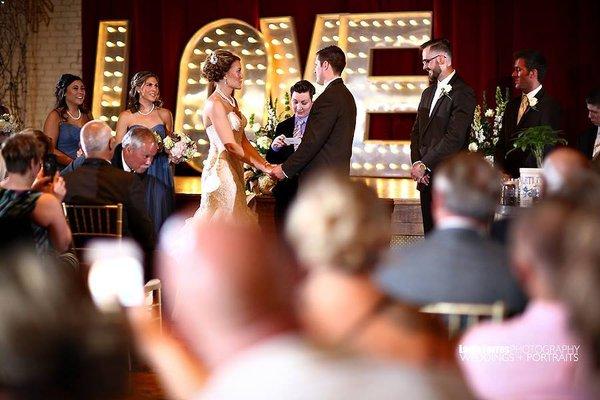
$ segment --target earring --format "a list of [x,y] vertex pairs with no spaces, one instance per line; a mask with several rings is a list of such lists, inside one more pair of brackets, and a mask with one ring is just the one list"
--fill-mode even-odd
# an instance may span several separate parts
[[228,86],[227,77],[223,78],[225,79],[225,85]]

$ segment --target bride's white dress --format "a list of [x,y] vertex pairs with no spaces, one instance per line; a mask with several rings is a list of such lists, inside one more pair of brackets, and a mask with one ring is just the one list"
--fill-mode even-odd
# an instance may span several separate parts
[[[206,129],[210,144],[208,156],[205,161],[201,181],[201,203],[194,216],[207,219],[224,218],[234,222],[257,222],[257,215],[247,205],[246,201],[243,162],[227,153],[213,125],[209,125]],[[227,115],[236,142],[241,145],[247,120],[242,114],[231,111]]]

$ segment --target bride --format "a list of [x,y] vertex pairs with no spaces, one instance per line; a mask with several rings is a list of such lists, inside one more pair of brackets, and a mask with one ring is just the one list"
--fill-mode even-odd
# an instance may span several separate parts
[[209,82],[207,90],[208,96],[203,112],[203,121],[210,144],[209,152],[202,172],[202,194],[200,206],[194,217],[209,218],[226,218],[238,222],[257,221],[256,214],[247,206],[246,201],[243,163],[246,163],[270,175],[272,167],[257,151],[245,136],[244,130],[247,120],[240,111],[233,90],[241,89],[243,78],[240,57],[228,51],[219,49],[210,54],[205,61],[202,73]]

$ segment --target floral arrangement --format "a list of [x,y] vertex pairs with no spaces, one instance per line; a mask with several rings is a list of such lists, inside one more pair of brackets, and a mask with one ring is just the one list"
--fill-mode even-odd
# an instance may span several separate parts
[[481,152],[487,158],[493,156],[499,139],[499,133],[502,127],[502,122],[508,99],[508,88],[503,96],[500,87],[496,87],[495,96],[496,107],[493,109],[487,108],[485,91],[483,95],[482,105],[476,105],[473,121],[471,125],[471,133],[469,141],[468,150],[472,152]]
[[2,114],[0,117],[0,134],[4,136],[9,136],[9,135],[18,131],[18,125],[15,117],[10,114]]
[[[266,119],[265,124],[254,129],[255,138],[250,140],[251,143],[263,157],[265,157],[275,137],[276,127],[279,122],[284,119],[289,118],[291,109],[290,104],[290,96],[286,92],[283,103],[284,105],[283,111],[278,113],[277,109],[278,105],[278,98],[273,101],[270,97],[266,105]],[[246,186],[246,195],[257,194],[269,194],[275,185],[275,182],[267,175],[253,167],[246,165],[244,175]],[[251,114],[249,120],[251,126],[255,126],[255,115]]]
[[162,149],[168,154],[170,163],[177,164],[184,162],[189,162],[194,158],[200,156],[197,147],[197,142],[194,141],[186,135],[181,133],[176,132],[162,139],[157,132],[153,132],[159,146]]

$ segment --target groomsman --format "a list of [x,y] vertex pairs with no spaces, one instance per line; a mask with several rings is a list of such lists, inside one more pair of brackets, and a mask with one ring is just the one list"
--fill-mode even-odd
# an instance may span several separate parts
[[578,149],[583,152],[586,157],[591,160],[596,159],[600,152],[600,87],[592,91],[586,98],[586,104],[588,112],[588,117],[593,126],[578,137]]
[[460,78],[452,64],[452,52],[450,42],[445,39],[433,39],[421,45],[423,70],[428,73],[430,85],[422,94],[417,113],[417,117],[411,132],[411,159],[412,163],[411,176],[417,183],[417,188],[420,192],[421,209],[423,218],[423,224],[425,235],[433,229],[433,220],[431,212],[431,186],[436,167],[441,161],[467,147],[469,132],[473,118],[476,101],[473,89]]
[[315,62],[316,83],[325,86],[325,90],[321,93],[314,103],[309,116],[301,143],[298,148],[285,162],[273,168],[272,175],[278,179],[291,178],[297,175],[301,187],[306,176],[320,169],[335,169],[349,175],[352,146],[356,120],[356,103],[351,93],[342,81],[341,74],[346,64],[345,54],[339,47],[332,45],[319,50]]
[[519,177],[519,168],[533,168],[537,167],[536,159],[532,152],[524,152],[520,150],[515,150],[507,154],[513,147],[513,142],[521,131],[528,128],[547,124],[557,131],[560,126],[560,116],[561,112],[559,104],[546,93],[542,86],[542,82],[545,76],[547,68],[547,62],[543,55],[537,51],[531,50],[524,50],[516,53],[514,57],[514,66],[512,76],[515,88],[521,92],[520,96],[512,99],[508,102],[504,116],[495,155],[495,163],[513,178]]
[[[300,80],[290,88],[291,104],[295,115],[279,123],[276,128],[276,137],[266,155],[267,161],[273,164],[280,164],[287,160],[299,146],[302,140],[305,130],[309,114],[313,104],[313,97],[315,93],[315,88],[308,80]],[[279,181],[272,191],[276,201],[274,213],[275,220],[278,227],[281,228],[285,220],[286,211],[297,193],[298,179],[296,175],[290,179]]]

